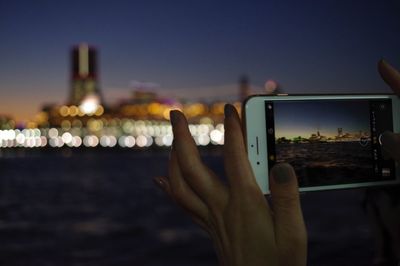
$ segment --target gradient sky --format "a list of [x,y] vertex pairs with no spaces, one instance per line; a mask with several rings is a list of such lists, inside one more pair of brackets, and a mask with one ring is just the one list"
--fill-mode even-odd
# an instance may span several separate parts
[[189,98],[228,98],[237,95],[237,81],[242,74],[248,75],[254,90],[259,92],[267,78],[280,82],[283,91],[296,93],[327,92],[388,92],[387,88],[380,79],[376,70],[376,62],[383,57],[395,66],[400,67],[400,5],[398,0],[355,1],[341,0],[313,1],[217,1],[213,0],[191,1],[157,0],[139,1],[86,1],[0,0],[0,114],[10,114],[18,118],[28,118],[38,111],[43,102],[63,103],[67,98],[69,86],[69,49],[74,44],[85,42],[96,46],[100,53],[100,84],[107,101],[111,103],[122,97],[129,97],[131,81],[140,81],[158,84],[157,91],[166,96],[181,96]]
[[275,132],[276,138],[285,137],[291,139],[300,136],[307,138],[319,131],[321,135],[328,137],[333,137],[338,135],[338,128],[342,128],[344,133],[357,133],[360,131],[370,133],[370,123],[369,104],[368,100],[362,100],[360,101],[344,101],[314,102],[310,101],[306,102],[274,102]]

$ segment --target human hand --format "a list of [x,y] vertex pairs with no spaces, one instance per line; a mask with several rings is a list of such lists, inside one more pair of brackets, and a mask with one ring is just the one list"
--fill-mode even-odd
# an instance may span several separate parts
[[232,105],[225,105],[225,130],[224,165],[229,184],[225,185],[208,167],[203,164],[194,141],[189,131],[186,119],[180,111],[171,111],[171,122],[173,127],[174,141],[169,163],[169,178],[159,177],[155,179],[156,183],[179,205],[184,208],[194,221],[207,231],[214,243],[221,265],[244,265],[248,266],[259,265],[306,265],[307,241],[307,235],[303,219],[299,198],[297,179],[292,167],[287,164],[276,165],[271,171],[270,187],[271,191],[271,207],[269,205],[257,184],[247,157],[240,120],[236,110]]
[[[400,200],[399,198],[400,186],[391,186],[393,187],[371,189],[367,191],[366,206],[376,240],[376,255],[374,265],[397,265],[400,260]],[[378,64],[378,70],[383,80],[392,88],[393,92],[400,96],[400,73],[383,59]],[[381,138],[383,152],[390,156],[400,163],[400,135],[392,132],[385,132]]]
[[[378,64],[378,70],[383,80],[390,86],[394,93],[396,93],[400,98],[400,73],[388,63],[384,60],[380,60]],[[400,135],[392,132],[385,132],[382,136],[381,140],[382,142],[382,146],[383,150],[389,154],[392,158],[399,162],[400,162]]]

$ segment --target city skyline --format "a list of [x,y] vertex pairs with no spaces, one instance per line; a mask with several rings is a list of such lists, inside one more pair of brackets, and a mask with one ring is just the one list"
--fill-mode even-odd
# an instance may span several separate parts
[[284,137],[288,139],[292,139],[300,136],[304,138],[308,138],[319,131],[321,136],[332,138],[338,135],[338,128],[342,129],[343,134],[349,133],[353,134],[361,132],[370,134],[370,119],[369,102],[365,100],[361,101],[342,101],[336,101],[314,102],[310,101],[302,102],[275,102],[274,106],[275,134],[276,138],[280,138]]
[[99,50],[100,88],[107,103],[130,95],[132,82],[136,81],[157,84],[153,89],[161,95],[203,98],[226,98],[238,96],[238,79],[244,74],[248,76],[254,92],[261,92],[265,81],[269,79],[277,80],[286,92],[304,93],[355,92],[389,92],[388,88],[380,79],[376,69],[376,63],[382,56],[397,67],[400,56],[400,41],[398,37],[400,5],[393,1],[360,2],[354,1],[325,1],[321,3],[301,2],[224,2],[204,1],[197,3],[151,1],[144,3],[132,3],[128,1],[117,1],[112,4],[101,1],[60,1],[56,3],[49,1],[0,1],[0,58],[0,114],[9,114],[18,119],[31,118],[45,102],[63,104],[68,100],[69,82],[69,52],[72,46],[84,42],[93,45]]

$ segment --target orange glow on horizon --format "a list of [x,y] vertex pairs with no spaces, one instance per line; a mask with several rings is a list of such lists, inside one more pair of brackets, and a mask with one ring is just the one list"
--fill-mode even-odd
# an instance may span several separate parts
[[1,104],[0,109],[0,115],[9,117],[14,120],[17,124],[21,124],[21,123],[25,124],[29,121],[33,121],[38,113],[40,112],[40,108],[35,106],[26,105],[24,104],[16,105],[15,103],[9,102],[5,102]]

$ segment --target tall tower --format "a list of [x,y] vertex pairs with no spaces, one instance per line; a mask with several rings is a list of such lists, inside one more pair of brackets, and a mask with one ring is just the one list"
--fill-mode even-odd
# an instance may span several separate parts
[[242,101],[242,102],[251,94],[250,90],[249,79],[248,80],[247,76],[242,76],[239,81],[239,93],[240,101]]
[[84,99],[88,96],[98,97],[100,103],[102,98],[99,89],[98,83],[97,62],[97,52],[95,48],[90,46],[86,44],[80,44],[73,47],[71,53],[71,89],[70,93],[69,104],[80,105]]

